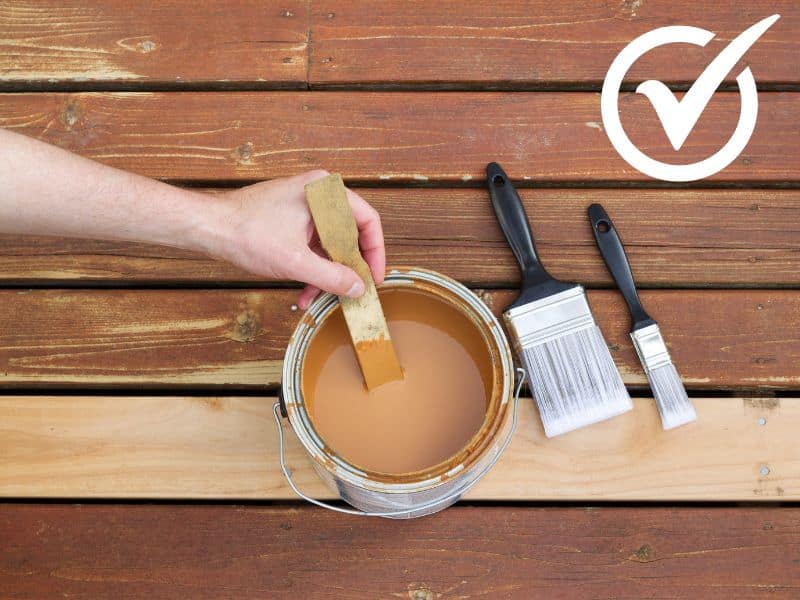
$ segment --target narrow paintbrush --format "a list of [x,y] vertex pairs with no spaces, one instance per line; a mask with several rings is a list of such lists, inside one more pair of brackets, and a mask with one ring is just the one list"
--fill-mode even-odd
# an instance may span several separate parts
[[638,296],[629,263],[622,244],[613,223],[601,205],[593,203],[588,210],[589,216],[594,234],[603,259],[616,282],[630,310],[633,323],[631,335],[635,348],[647,376],[658,407],[664,429],[670,429],[696,420],[696,412],[687,395],[678,373],[671,359],[657,323],[646,313]]
[[499,165],[491,162],[487,167],[488,182],[492,203],[502,229],[519,263],[522,274],[522,289],[519,297],[504,314],[505,321],[526,368],[529,383],[536,399],[546,436],[551,437],[630,411],[632,403],[602,335],[594,320],[583,288],[578,284],[562,282],[550,276],[539,261],[526,214],[516,191]]

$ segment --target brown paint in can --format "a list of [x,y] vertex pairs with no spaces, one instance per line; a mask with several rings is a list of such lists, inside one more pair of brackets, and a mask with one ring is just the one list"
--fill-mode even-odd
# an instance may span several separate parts
[[[458,282],[426,269],[393,267],[379,290],[393,338],[401,339],[400,358],[411,378],[410,388],[381,391],[391,401],[381,408],[364,388],[335,295],[323,294],[314,301],[290,338],[284,362],[281,398],[288,420],[320,478],[345,501],[368,514],[399,518],[413,518],[436,512],[452,504],[488,472],[508,444],[515,424],[514,367],[510,347],[496,317],[480,298]],[[292,488],[304,499],[338,511],[301,493],[282,460],[281,465]],[[365,419],[364,405],[371,409]],[[345,397],[344,407],[336,400]]]
[[382,290],[380,296],[393,341],[405,374],[404,380],[387,383],[371,391],[365,388],[340,308],[332,311],[317,329],[308,348],[302,369],[302,389],[311,422],[322,440],[343,459],[358,468],[377,473],[396,474],[423,471],[445,461],[467,446],[484,422],[492,391],[494,375],[486,339],[467,315],[435,295],[410,287]]

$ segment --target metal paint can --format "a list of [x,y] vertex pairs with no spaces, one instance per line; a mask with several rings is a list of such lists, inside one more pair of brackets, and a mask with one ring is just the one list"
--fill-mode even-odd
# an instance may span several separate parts
[[[290,338],[283,365],[281,399],[273,408],[279,433],[281,467],[292,489],[301,497],[313,503],[339,512],[394,518],[415,518],[436,512],[453,504],[494,465],[508,444],[516,424],[516,404],[524,373],[518,370],[519,378],[515,393],[514,386],[515,373],[510,346],[498,320],[480,298],[460,283],[433,271],[413,268],[397,268],[390,271],[380,289],[411,286],[417,291],[434,295],[468,317],[485,341],[493,379],[484,420],[480,429],[465,448],[453,457],[423,473],[388,476],[362,470],[348,463],[331,450],[317,434],[305,406],[302,389],[302,368],[305,354],[314,337],[314,333],[338,304],[337,296],[324,293],[314,301]],[[280,413],[286,418],[306,451],[317,474],[342,499],[359,510],[349,510],[308,497],[297,488],[284,461],[283,438]]]

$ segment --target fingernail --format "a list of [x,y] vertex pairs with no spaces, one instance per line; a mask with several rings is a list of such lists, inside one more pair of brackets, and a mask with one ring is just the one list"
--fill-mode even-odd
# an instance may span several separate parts
[[352,298],[356,298],[360,297],[364,294],[365,290],[363,282],[359,280],[353,284],[346,294],[346,296]]

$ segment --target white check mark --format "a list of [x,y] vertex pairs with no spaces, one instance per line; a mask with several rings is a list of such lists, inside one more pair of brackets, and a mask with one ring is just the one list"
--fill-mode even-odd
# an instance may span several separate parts
[[704,70],[679,102],[675,96],[663,82],[656,80],[649,80],[642,83],[637,87],[636,92],[645,95],[651,102],[674,149],[679,150],[694,127],[714,93],[730,71],[753,44],[779,19],[780,15],[776,14],[762,20],[748,28],[727,45]]

